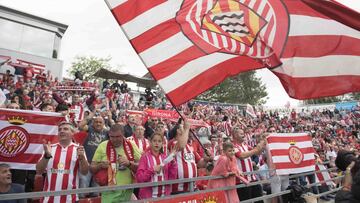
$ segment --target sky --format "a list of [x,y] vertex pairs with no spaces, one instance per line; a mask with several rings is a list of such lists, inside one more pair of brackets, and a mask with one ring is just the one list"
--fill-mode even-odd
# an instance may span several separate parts
[[[111,64],[114,67],[119,67],[121,72],[134,74],[140,76],[144,75],[147,71],[146,67],[142,63],[126,38],[103,0],[33,0],[29,1],[23,0],[0,0],[0,5],[6,6],[18,10],[65,24],[69,26],[62,40],[61,45],[59,59],[63,61],[65,70],[70,67],[72,62],[76,56],[81,56],[112,57]],[[267,106],[274,106],[283,107],[286,103],[290,102],[291,106],[295,106],[299,104],[298,100],[289,98],[276,76],[266,69],[261,69],[256,72],[267,88],[268,94]],[[340,2],[360,12],[360,0],[337,0]]]

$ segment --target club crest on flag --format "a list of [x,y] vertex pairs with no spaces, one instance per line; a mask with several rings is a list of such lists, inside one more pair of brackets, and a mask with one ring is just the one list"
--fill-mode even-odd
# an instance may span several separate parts
[[[8,158],[14,157],[21,154],[25,152],[29,145],[29,142],[30,138],[28,132],[24,129],[18,126],[10,126],[4,128],[0,130],[0,156]],[[25,121],[18,117],[12,120],[13,121],[17,123]]]
[[[216,52],[221,52],[238,55],[245,55],[262,60],[262,62],[270,66],[276,66],[280,64],[278,58],[281,54],[283,48],[287,37],[288,17],[286,10],[283,4],[276,3],[272,0],[260,0],[253,4],[247,2],[231,0],[184,0],[180,9],[177,13],[176,20],[180,26],[183,33],[188,38],[205,53],[210,54]],[[277,15],[272,15],[277,12]]]
[[299,164],[303,161],[304,157],[303,153],[301,151],[298,147],[294,146],[290,146],[289,151],[289,158],[291,162],[298,165]]

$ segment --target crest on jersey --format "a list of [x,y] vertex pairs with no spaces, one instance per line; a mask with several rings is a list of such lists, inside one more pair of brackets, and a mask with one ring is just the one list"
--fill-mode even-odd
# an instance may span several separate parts
[[17,126],[10,126],[4,128],[0,130],[0,156],[7,158],[15,157],[25,152],[29,145],[30,138],[28,133],[24,128]]
[[254,1],[236,0],[184,0],[180,9],[177,13],[176,18],[177,23],[179,24],[184,35],[203,51],[208,54],[219,52],[238,55],[244,55],[261,60],[268,65],[274,67],[280,64],[279,58],[284,47],[288,33],[289,25],[289,18],[286,8],[280,0],[258,0]]

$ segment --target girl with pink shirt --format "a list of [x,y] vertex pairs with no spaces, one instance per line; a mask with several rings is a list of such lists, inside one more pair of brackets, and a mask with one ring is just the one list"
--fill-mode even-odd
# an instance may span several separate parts
[[[162,148],[163,144],[163,135],[158,134],[154,133],[150,139],[150,148],[141,156],[136,174],[136,178],[138,183],[145,182],[160,182],[168,180],[176,179],[177,175],[177,164],[173,158],[173,155],[171,161],[171,153],[169,157],[167,157]],[[139,195],[139,199],[145,199],[149,198],[162,197],[166,195],[170,195],[171,191],[171,185],[161,185],[163,186],[148,187],[144,188],[140,188]]]

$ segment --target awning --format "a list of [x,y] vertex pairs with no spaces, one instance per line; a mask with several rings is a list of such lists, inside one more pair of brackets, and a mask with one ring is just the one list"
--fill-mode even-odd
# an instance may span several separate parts
[[108,70],[104,69],[101,69],[95,73],[94,76],[102,78],[107,79],[124,80],[128,82],[133,82],[138,84],[138,86],[148,88],[146,87],[152,88],[156,87],[157,83],[151,78],[145,77],[140,77],[129,74],[123,74],[112,72]]

